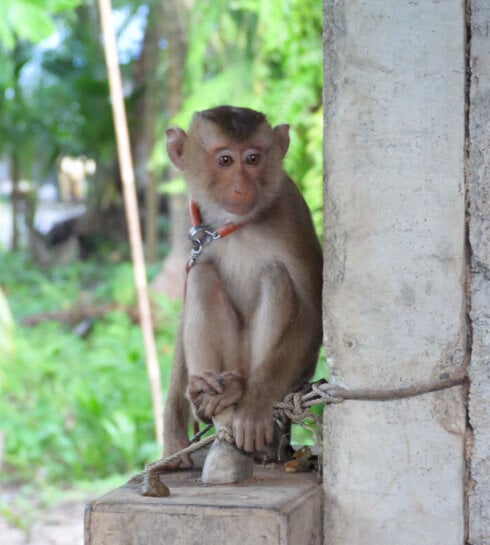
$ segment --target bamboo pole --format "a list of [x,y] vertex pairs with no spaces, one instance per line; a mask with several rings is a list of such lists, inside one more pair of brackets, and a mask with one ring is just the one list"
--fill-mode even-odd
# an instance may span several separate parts
[[145,264],[135,185],[135,179],[123,93],[121,75],[119,66],[115,31],[112,16],[112,9],[111,0],[98,0],[104,41],[104,48],[108,74],[119,161],[121,173],[126,214],[134,272],[141,326],[144,340],[148,375],[151,389],[157,443],[162,446],[163,436],[163,405],[161,393],[161,376],[157,356],[149,298]]

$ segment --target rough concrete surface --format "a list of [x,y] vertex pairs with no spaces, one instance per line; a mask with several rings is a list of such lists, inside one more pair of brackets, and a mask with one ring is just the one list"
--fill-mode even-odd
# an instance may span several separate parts
[[464,53],[464,5],[458,0],[439,2],[408,2],[404,0],[380,0],[371,2],[327,0],[325,6],[325,257],[324,312],[328,354],[335,380],[354,386],[400,386],[429,379],[441,372],[452,372],[463,365],[466,338],[464,295],[464,90],[465,76]]
[[163,475],[164,482],[171,489],[171,496],[163,498],[152,498],[139,496],[136,485],[129,485],[114,491],[89,504],[86,514],[86,545],[170,545],[183,544],[215,545],[223,543],[230,545],[321,545],[323,541],[322,523],[323,513],[322,490],[311,474],[293,475],[284,473],[280,468],[256,468],[255,477],[241,484],[225,485],[205,485],[201,482],[199,470],[168,474]]
[[469,488],[469,544],[474,545],[490,545],[490,336],[490,22],[490,4],[485,0],[472,0],[471,6],[470,92],[469,129],[470,142],[468,167],[469,189],[469,239],[471,247],[471,271],[470,275],[472,346],[469,370],[470,376],[469,419],[473,432],[473,440],[470,469],[472,481]]
[[325,450],[325,545],[347,544],[352,545],[415,545],[462,545],[464,532],[463,515],[463,487],[464,401],[460,387],[445,391],[421,396],[417,398],[386,402],[350,401],[329,406],[325,414],[325,435],[328,439]]
[[[411,2],[404,0],[325,0],[325,246],[324,325],[333,381],[348,387],[389,389],[417,384],[461,372],[465,364],[467,333],[465,287],[465,5],[458,0]],[[325,540],[326,545],[462,545],[464,538],[464,454],[465,406],[460,387],[399,401],[349,401],[328,408],[325,419],[326,432],[324,486],[326,497]]]

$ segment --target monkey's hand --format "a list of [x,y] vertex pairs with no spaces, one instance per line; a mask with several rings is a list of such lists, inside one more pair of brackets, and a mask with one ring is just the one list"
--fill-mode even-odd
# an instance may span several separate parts
[[237,447],[249,452],[261,451],[266,445],[272,443],[274,439],[274,432],[272,411],[273,409],[272,405],[269,401],[259,403],[257,399],[246,399],[244,398],[237,408],[233,416],[233,423],[232,425],[234,437]]
[[205,422],[211,422],[213,416],[218,415],[227,408],[237,403],[242,398],[245,386],[245,381],[239,370],[234,370],[229,372],[219,373],[212,371],[207,371],[202,375],[191,375],[189,379],[188,396],[199,419]]

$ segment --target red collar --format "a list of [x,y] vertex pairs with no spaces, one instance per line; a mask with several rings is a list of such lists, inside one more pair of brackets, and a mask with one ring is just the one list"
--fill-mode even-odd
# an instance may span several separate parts
[[205,245],[215,240],[225,237],[239,229],[245,224],[243,223],[227,223],[221,227],[215,230],[211,227],[202,223],[202,218],[198,204],[190,197],[189,205],[189,209],[192,227],[189,231],[189,238],[191,239],[193,247],[188,261],[186,267],[187,274],[194,264],[195,264]]
[[[189,205],[189,209],[191,220],[192,226],[194,227],[202,225],[202,219],[200,211],[199,206],[192,198],[190,198]],[[219,237],[215,238],[222,238],[241,228],[245,223],[234,223],[230,222],[213,232],[219,234]],[[210,232],[212,230],[209,228]]]

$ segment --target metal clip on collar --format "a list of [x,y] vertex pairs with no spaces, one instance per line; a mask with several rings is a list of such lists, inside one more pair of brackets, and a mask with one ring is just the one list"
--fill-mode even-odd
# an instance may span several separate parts
[[199,224],[192,227],[189,231],[189,237],[192,243],[192,249],[190,259],[191,264],[194,264],[200,254],[201,254],[203,247],[212,241],[221,238],[221,235],[217,232],[211,230],[209,226],[201,224]]

